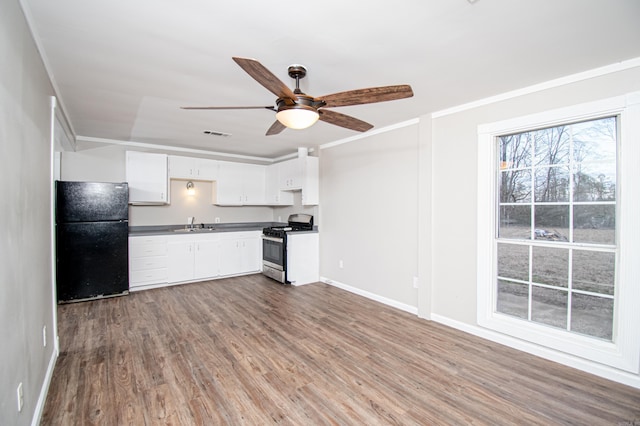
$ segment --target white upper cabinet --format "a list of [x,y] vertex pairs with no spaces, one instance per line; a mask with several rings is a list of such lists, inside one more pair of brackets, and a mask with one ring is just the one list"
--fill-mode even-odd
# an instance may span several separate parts
[[168,184],[167,167],[167,154],[146,153],[134,151],[126,151],[126,177],[129,187],[129,204],[166,204],[168,201],[168,193],[167,188]]
[[216,180],[218,176],[218,162],[215,160],[187,157],[179,156],[168,156],[169,178],[202,180],[211,181]]
[[315,205],[319,204],[319,163],[317,157],[305,156],[307,157],[300,157],[277,164],[279,167],[279,190],[286,191],[302,190],[302,205]]
[[281,190],[295,190],[302,189],[302,177],[301,158],[297,158],[285,161],[277,164],[279,169],[279,181]]
[[293,191],[282,191],[280,185],[280,173],[281,163],[276,163],[266,167],[266,204],[278,206],[285,205],[294,205]]
[[216,187],[216,197],[215,204],[222,205],[265,205],[265,190],[266,166],[249,164],[219,161],[218,177]]

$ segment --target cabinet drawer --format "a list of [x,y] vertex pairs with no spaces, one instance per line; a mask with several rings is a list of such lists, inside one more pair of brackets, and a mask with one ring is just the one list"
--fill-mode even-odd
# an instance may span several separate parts
[[131,243],[129,247],[129,252],[130,258],[138,258],[150,256],[167,256],[167,247],[166,243],[146,243],[148,244]]
[[167,282],[167,268],[160,268],[156,269],[142,270],[131,271],[129,276],[130,286],[134,287],[137,285],[144,285],[156,283],[162,283]]
[[262,231],[240,231],[236,232],[226,232],[220,233],[220,240],[233,240],[249,238],[254,238],[259,239],[262,234]]
[[158,235],[153,235],[149,236],[129,236],[129,243],[132,245],[155,244],[166,244],[168,236]]
[[133,271],[147,270],[151,269],[166,268],[167,266],[167,256],[150,256],[148,257],[144,257],[134,258],[130,259],[130,270]]

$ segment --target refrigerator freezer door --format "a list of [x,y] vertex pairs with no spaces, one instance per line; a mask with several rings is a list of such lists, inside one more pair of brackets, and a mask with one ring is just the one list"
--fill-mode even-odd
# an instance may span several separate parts
[[128,183],[79,182],[57,181],[56,186],[56,223],[81,222],[112,221],[128,220]]
[[58,302],[79,300],[126,293],[129,289],[128,276],[128,222],[88,222],[78,223],[58,224],[56,229],[57,235],[57,270],[56,277]]

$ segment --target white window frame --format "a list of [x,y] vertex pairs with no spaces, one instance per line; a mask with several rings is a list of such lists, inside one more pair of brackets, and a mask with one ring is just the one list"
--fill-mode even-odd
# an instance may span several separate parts
[[[482,327],[542,346],[636,374],[640,372],[640,166],[640,92],[633,92],[626,95],[478,126],[478,200],[477,269],[478,273],[477,318],[478,324]],[[618,192],[616,212],[616,243],[618,252],[614,304],[613,341],[610,342],[527,321],[496,312],[497,287],[496,218],[498,213],[496,172],[497,168],[496,141],[498,136],[599,118],[607,116],[618,116],[619,135],[617,155],[617,178]]]

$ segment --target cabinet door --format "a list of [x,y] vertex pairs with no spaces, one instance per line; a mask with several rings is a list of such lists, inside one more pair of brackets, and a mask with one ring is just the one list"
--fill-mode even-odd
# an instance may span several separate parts
[[280,190],[293,190],[302,188],[301,173],[300,158],[294,159],[279,163],[280,169]]
[[301,201],[302,205],[319,205],[319,162],[317,157],[306,157],[304,160],[303,174],[302,199]]
[[265,205],[265,194],[266,188],[265,186],[266,170],[265,166],[260,165],[242,164],[243,174],[243,192],[244,197],[243,204],[252,205]]
[[220,241],[220,262],[219,269],[222,276],[238,274],[241,269],[241,260],[239,247],[240,241],[239,239],[231,239],[225,238]]
[[200,180],[213,181],[218,179],[218,161],[214,160],[204,159],[197,159],[197,175],[195,178]]
[[219,275],[220,255],[220,244],[219,240],[203,240],[194,242],[194,251],[195,255],[194,262],[194,279],[211,278]]
[[168,282],[172,283],[192,280],[194,277],[194,244],[190,241],[176,241],[168,243]]
[[218,177],[216,188],[216,204],[225,205],[242,205],[244,196],[243,189],[243,171],[242,164],[229,162],[219,162]]
[[266,167],[265,175],[265,201],[267,205],[293,205],[294,201],[293,192],[289,191],[282,191],[280,188],[280,162]]
[[169,178],[180,178],[189,179],[194,178],[195,172],[195,162],[193,158],[180,156],[168,156],[168,162]]
[[166,204],[168,199],[167,196],[167,154],[158,154],[144,153],[133,151],[126,151],[126,176],[129,187],[129,204]]
[[240,267],[241,269],[239,273],[244,273],[260,271],[261,270],[262,256],[262,248],[261,239],[258,235],[257,237],[247,238],[240,240],[239,248],[240,248],[241,263]]

